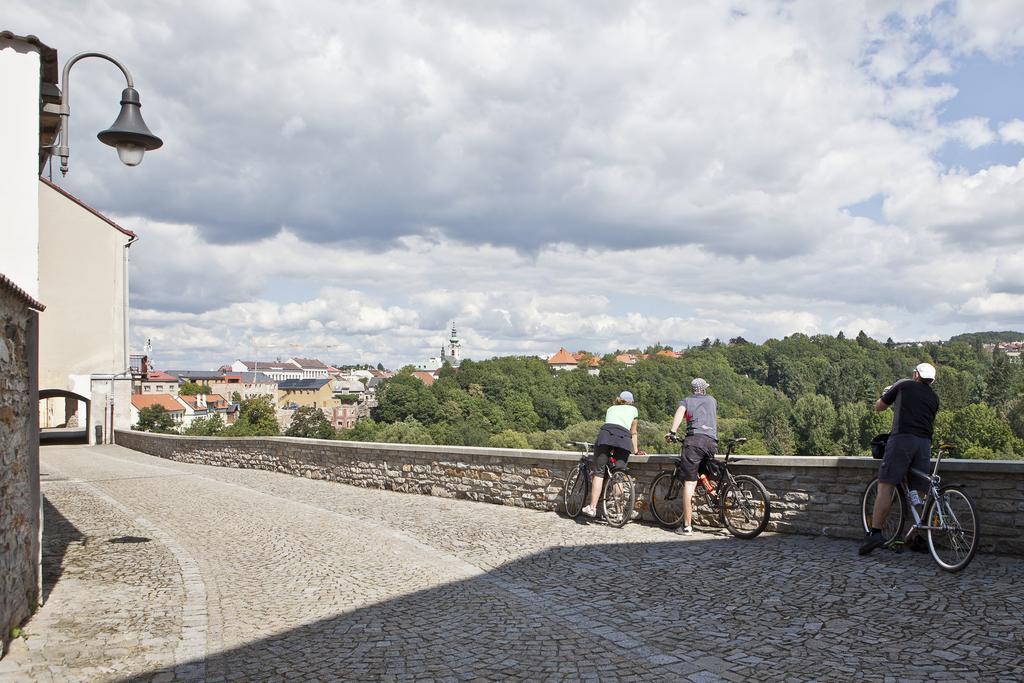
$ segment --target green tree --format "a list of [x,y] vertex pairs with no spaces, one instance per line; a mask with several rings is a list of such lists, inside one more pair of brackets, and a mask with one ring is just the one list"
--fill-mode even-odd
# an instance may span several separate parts
[[322,410],[311,406],[302,406],[295,410],[288,428],[285,432],[285,436],[321,439],[335,439],[335,431]]
[[490,437],[487,446],[499,448],[524,449],[530,449],[530,444],[528,438],[523,433],[508,429],[506,429]]
[[220,434],[226,425],[218,412],[205,418],[200,418],[193,420],[191,424],[181,432],[190,436],[216,436]]
[[1015,437],[1007,420],[996,409],[984,404],[972,404],[954,411],[941,410],[936,418],[934,437],[937,442],[947,442],[955,444],[959,454],[964,455],[973,447],[988,449],[1002,457],[1014,457],[1015,450],[1019,448],[1019,440]]
[[969,372],[958,370],[952,367],[944,367],[933,386],[940,400],[940,405],[943,409],[954,410],[964,407],[974,402],[981,391],[978,380]]
[[890,433],[892,424],[892,413],[889,411],[878,412],[871,408],[862,415],[861,424],[861,445],[867,451],[870,447],[870,443],[877,435]]
[[1019,438],[1024,438],[1024,396],[1015,400],[1011,405],[1008,411],[1008,421],[1015,435]]
[[386,425],[380,432],[380,440],[386,443],[399,443],[429,445],[435,443],[429,431],[418,421],[411,416],[401,421]]
[[514,392],[508,392],[508,394],[502,402],[506,417],[506,423],[514,430],[522,432],[532,431],[538,427],[540,419],[529,396],[524,392]]
[[243,400],[240,404],[239,412],[235,423],[225,428],[221,434],[228,436],[279,436],[279,428],[276,418],[275,408],[269,396],[262,395]]
[[140,409],[138,423],[131,428],[135,430],[159,433],[177,433],[177,425],[169,412],[162,405],[153,405]]
[[797,438],[798,452],[805,455],[836,455],[839,450],[832,437],[836,422],[836,412],[831,401],[826,397],[815,394],[801,396],[793,405],[793,421]]
[[411,368],[404,368],[398,375],[383,382],[378,390],[378,405],[373,412],[374,419],[380,422],[391,423],[402,421],[411,416],[420,424],[431,424],[438,418],[438,404],[434,393],[418,378],[413,375]]
[[766,450],[769,454],[778,455],[790,455],[794,453],[796,440],[790,422],[790,405],[783,395],[777,393],[762,400],[755,408],[753,412],[753,421],[762,438]]
[[233,403],[240,404],[243,400],[242,396],[239,391],[234,391],[231,396],[231,400]]
[[179,395],[188,395],[209,394],[213,393],[211,387],[207,384],[202,384],[190,381],[187,381],[179,387]]
[[534,431],[526,435],[527,441],[531,449],[538,450],[565,450],[565,441],[564,436],[559,430]]
[[985,386],[985,401],[990,405],[1001,410],[1006,410],[1018,394],[1018,378],[1020,374],[1020,366],[1010,362],[1005,354],[997,351],[993,354],[992,363],[988,371]]
[[864,455],[867,449],[863,441],[863,424],[870,408],[862,404],[849,403],[840,406],[836,412],[835,425],[835,440],[841,454],[849,456]]
[[339,431],[338,438],[342,440],[365,442],[370,442],[381,441],[381,434],[383,427],[370,418],[366,418],[358,421],[351,429]]

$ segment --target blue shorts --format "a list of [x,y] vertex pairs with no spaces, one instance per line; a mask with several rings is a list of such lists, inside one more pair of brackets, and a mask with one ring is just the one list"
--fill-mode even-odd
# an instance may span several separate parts
[[[930,451],[931,443],[929,439],[909,434],[892,434],[886,444],[884,455],[879,469],[878,478],[881,482],[896,485],[900,484],[907,475],[911,467],[924,472],[930,472]],[[921,488],[925,482],[918,477],[912,482],[913,488]]]

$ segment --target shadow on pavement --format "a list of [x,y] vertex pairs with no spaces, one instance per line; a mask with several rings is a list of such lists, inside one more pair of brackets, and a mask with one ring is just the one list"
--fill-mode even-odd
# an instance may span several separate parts
[[[1024,676],[1024,650],[1016,633],[1022,601],[1013,586],[1021,571],[1013,563],[987,559],[985,574],[953,576],[941,572],[924,556],[881,554],[857,558],[855,542],[771,535],[752,540],[699,536],[683,541],[613,543],[548,549],[465,580],[437,586],[313,622],[207,657],[192,673],[206,680],[413,680],[603,679],[677,680],[698,672],[712,672],[711,681],[728,672],[728,680],[813,680],[952,677],[1017,678]],[[337,590],[359,595],[377,578],[360,576],[355,558],[352,566],[338,567]],[[162,670],[126,680],[150,680]]]
[[63,560],[69,546],[73,543],[81,543],[85,537],[70,521],[63,516],[44,494],[43,499],[43,532],[42,555],[42,585],[43,593],[42,598],[43,604],[47,601],[54,587],[63,573]]

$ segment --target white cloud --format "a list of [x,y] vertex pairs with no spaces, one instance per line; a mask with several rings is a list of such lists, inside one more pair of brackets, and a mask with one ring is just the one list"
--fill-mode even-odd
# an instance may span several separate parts
[[[238,259],[238,246],[192,243],[194,256],[165,251],[158,240],[139,241],[133,276],[138,299],[152,298],[147,290],[167,287],[157,276],[162,263],[175,273],[178,258],[206,271],[216,271],[223,282],[248,280],[252,294],[233,288],[234,299],[211,302],[201,310],[168,313],[152,309],[135,312],[132,328],[138,343],[151,336],[166,368],[176,356],[216,366],[243,355],[286,356],[300,353],[328,359],[399,364],[420,361],[437,352],[451,320],[458,322],[469,357],[514,354],[548,355],[562,345],[602,352],[659,341],[682,347],[709,337],[761,340],[797,332],[866,332],[877,337],[911,338],[925,330],[958,331],[965,320],[977,320],[979,302],[1015,269],[1015,263],[985,250],[950,260],[942,243],[923,241],[904,231],[880,227],[862,219],[851,219],[832,243],[786,261],[716,258],[698,247],[598,250],[560,244],[528,256],[507,247],[479,246],[442,239],[410,238],[384,252],[315,245],[286,232],[253,246],[247,259]],[[144,234],[188,234],[184,227],[147,225]],[[279,303],[265,298],[297,283],[294,301]],[[194,333],[205,328],[218,339],[203,352]],[[1005,307],[1009,321],[1024,319],[1024,313]],[[162,256],[151,263],[146,247]]]
[[992,143],[996,140],[996,135],[990,127],[988,119],[981,117],[974,117],[959,120],[950,127],[950,135],[961,142],[970,149],[976,149]]
[[304,131],[307,127],[305,120],[300,115],[294,115],[285,121],[281,129],[281,134],[286,138],[291,138]]
[[1003,124],[999,129],[999,134],[1003,141],[1009,143],[1024,144],[1024,120],[1018,119],[1014,119]]
[[[599,349],[652,342],[692,344],[707,336],[761,338],[799,331],[865,331],[896,338],[963,330],[993,294],[1016,294],[1022,285],[1006,252],[1024,238],[1023,165],[969,171],[943,168],[936,155],[951,138],[969,147],[1024,142],[1024,123],[1017,119],[994,126],[983,114],[948,124],[940,121],[941,108],[958,94],[951,80],[965,57],[978,51],[1003,60],[1019,55],[1024,18],[1015,2],[822,3],[816,0],[770,3],[372,3],[219,3],[182,7],[140,2],[126,9],[103,1],[35,3],[13,0],[11,30],[38,35],[65,55],[96,49],[113,53],[132,68],[149,124],[167,143],[136,169],[125,169],[86,133],[110,125],[110,97],[121,90],[117,70],[77,66],[72,171],[66,187],[143,235],[132,252],[136,337],[155,336],[180,362],[220,363],[247,352],[288,355],[295,345],[334,359],[406,361],[435,351],[449,320],[458,319],[470,347],[491,352],[550,353],[562,343]],[[877,196],[886,197],[877,220],[851,217],[842,209]],[[1017,308],[986,304],[1003,328],[1022,322]]]
[[959,169],[950,171],[926,182],[922,181],[906,187],[902,193],[891,195],[885,202],[886,217],[895,222],[930,230],[951,240],[976,248],[980,245],[1002,244],[1019,245],[1024,237],[1024,159],[1015,166],[993,166],[972,174]]

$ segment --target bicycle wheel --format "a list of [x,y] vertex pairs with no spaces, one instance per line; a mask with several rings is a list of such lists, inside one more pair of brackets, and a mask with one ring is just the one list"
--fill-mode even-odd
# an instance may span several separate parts
[[[906,504],[902,490],[897,486],[893,491],[891,504],[889,513],[882,528],[882,534],[886,545],[900,537],[906,518]],[[865,533],[869,533],[872,528],[872,519],[877,492],[878,479],[874,478],[867,486],[862,497],[862,522]]]
[[602,502],[605,519],[610,526],[621,528],[631,519],[637,496],[635,482],[632,477],[622,471],[616,471],[611,476],[607,484]]
[[763,532],[769,522],[770,512],[770,500],[768,492],[762,483],[754,477],[746,475],[737,475],[731,478],[724,484],[720,493],[720,521],[735,537],[747,539],[753,538]]
[[970,563],[977,550],[979,539],[979,523],[975,505],[971,498],[959,488],[948,486],[940,490],[938,500],[930,501],[924,518],[928,527],[927,536],[930,552],[941,568],[950,572],[960,571]]
[[670,472],[665,471],[658,474],[652,483],[650,491],[650,510],[656,521],[667,528],[677,528],[684,520],[683,502],[683,483]]
[[566,514],[570,517],[574,519],[579,515],[585,504],[589,490],[590,483],[584,467],[576,466],[569,474],[566,478],[563,488],[563,498]]

